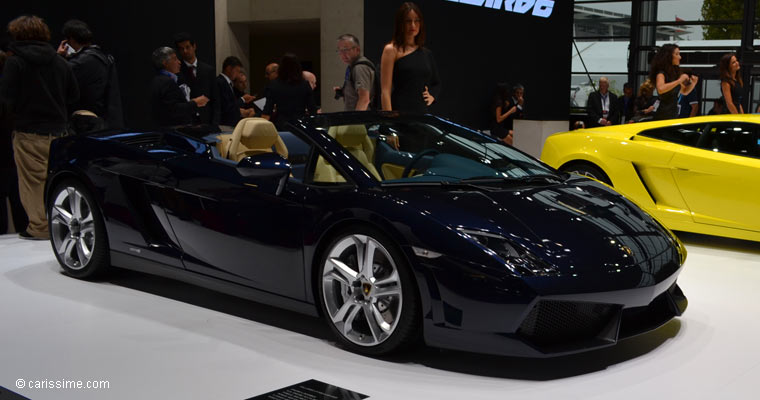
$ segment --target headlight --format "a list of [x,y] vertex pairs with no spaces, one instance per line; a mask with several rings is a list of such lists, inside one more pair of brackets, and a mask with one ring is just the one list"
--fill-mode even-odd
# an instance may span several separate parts
[[513,243],[501,235],[480,231],[459,228],[459,232],[483,247],[490,254],[498,256],[513,273],[523,276],[559,276],[560,272],[554,267],[520,246]]

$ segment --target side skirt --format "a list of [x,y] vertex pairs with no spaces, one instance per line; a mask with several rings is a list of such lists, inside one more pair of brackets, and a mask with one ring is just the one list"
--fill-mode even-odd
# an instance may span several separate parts
[[137,257],[116,251],[111,251],[111,261],[113,266],[149,274],[160,276],[198,286],[226,294],[312,316],[319,316],[315,305],[292,299],[234,283],[206,276],[153,261]]

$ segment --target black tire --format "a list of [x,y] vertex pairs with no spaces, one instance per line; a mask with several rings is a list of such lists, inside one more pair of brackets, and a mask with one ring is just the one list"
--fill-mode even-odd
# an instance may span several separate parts
[[573,173],[591,178],[597,180],[606,184],[612,187],[612,182],[608,176],[603,170],[598,167],[594,165],[589,163],[574,162],[564,165],[559,169],[564,172]]
[[50,193],[47,206],[47,213],[49,221],[50,240],[57,259],[66,274],[81,279],[92,279],[104,273],[110,265],[109,251],[107,234],[101,212],[93,197],[83,184],[73,179],[69,179],[59,182]]
[[[396,352],[416,342],[419,337],[421,323],[419,293],[410,268],[405,258],[394,242],[377,230],[367,227],[357,227],[342,230],[334,235],[320,257],[317,279],[317,297],[323,316],[341,345],[351,351],[368,356],[381,356]],[[361,253],[368,247],[375,247],[372,259],[373,268],[360,268],[357,248],[363,247]],[[351,281],[337,267],[336,260],[358,275]],[[376,319],[371,323],[368,314],[381,319],[390,329]],[[367,280],[366,271],[372,269],[372,276]],[[397,291],[399,296],[388,294]]]

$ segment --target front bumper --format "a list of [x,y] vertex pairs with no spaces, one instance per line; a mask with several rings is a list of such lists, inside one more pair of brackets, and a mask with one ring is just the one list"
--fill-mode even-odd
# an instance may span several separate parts
[[[498,355],[539,358],[559,356],[612,346],[620,340],[654,330],[683,313],[689,303],[676,282],[681,269],[654,285],[630,289],[603,292],[540,296],[530,295],[525,291],[513,301],[496,301],[495,295],[477,299],[447,290],[439,279],[431,307],[424,320],[424,337],[427,344],[435,347]],[[502,292],[515,292],[515,288],[497,288]]]

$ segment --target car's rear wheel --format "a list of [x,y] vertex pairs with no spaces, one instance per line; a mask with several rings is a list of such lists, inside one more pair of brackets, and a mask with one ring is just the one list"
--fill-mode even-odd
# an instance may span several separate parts
[[606,183],[608,185],[612,186],[612,182],[606,173],[602,170],[593,164],[587,163],[574,162],[566,165],[560,168],[563,172],[573,173],[584,176]]
[[394,352],[414,342],[419,333],[419,295],[409,267],[402,254],[392,242],[379,232],[365,227],[343,231],[335,236],[323,254],[318,282],[321,305],[325,319],[342,344],[351,350],[363,354],[376,356]]
[[48,201],[48,212],[51,241],[55,255],[63,269],[69,275],[82,279],[94,277],[104,271],[109,266],[109,257],[108,244],[102,216],[92,196],[82,184],[73,180],[66,180],[56,185],[51,194]]

